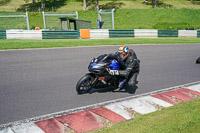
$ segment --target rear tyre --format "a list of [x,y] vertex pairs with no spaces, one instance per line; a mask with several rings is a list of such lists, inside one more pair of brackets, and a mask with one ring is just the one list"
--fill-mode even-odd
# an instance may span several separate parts
[[82,77],[78,82],[76,86],[76,90],[78,94],[84,94],[88,92],[92,89],[92,81],[95,79],[90,75],[86,75]]
[[196,64],[200,64],[200,57],[196,60]]

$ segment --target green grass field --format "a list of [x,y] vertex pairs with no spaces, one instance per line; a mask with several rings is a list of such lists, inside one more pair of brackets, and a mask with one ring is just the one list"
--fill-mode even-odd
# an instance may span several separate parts
[[131,120],[113,125],[106,128],[91,132],[92,133],[199,133],[200,129],[200,98],[197,98],[196,100],[184,103],[182,103],[166,109],[152,113],[144,115],[140,115],[135,118]]
[[[200,10],[180,9],[181,10],[171,9],[147,9],[137,10],[131,9],[133,10],[117,10],[116,12],[116,16],[115,20],[116,24],[116,29],[185,29],[186,27],[191,28],[199,29],[200,27],[199,21],[200,19]],[[120,16],[122,17],[117,17]]]
[[[121,0],[119,1],[115,0],[111,1],[107,0],[100,0],[99,3],[100,7],[105,6],[112,8],[112,4],[116,6],[115,17],[115,29],[182,29],[189,28],[200,29],[200,23],[199,25],[200,15],[200,1],[193,2],[186,0],[172,0],[174,1],[166,0],[160,0],[159,8],[156,9],[152,8],[152,5],[144,4],[142,0]],[[89,6],[87,11],[83,11],[83,5],[82,0],[71,0],[67,1],[65,0],[57,2],[57,4],[46,2],[46,8],[52,11],[56,11],[57,13],[66,12],[64,13],[78,11],[79,19],[87,20],[92,22],[92,28],[95,29],[97,28],[98,11],[94,10],[88,10],[92,7]],[[28,4],[21,0],[11,0],[8,3],[0,5],[0,15],[7,13],[13,14],[19,9],[24,12],[22,9],[28,8],[29,12],[30,28],[33,29],[38,25],[41,28],[43,28],[43,21],[41,12],[37,12],[42,3],[37,3],[33,6],[29,0]],[[26,21],[21,19],[19,21],[15,19],[4,19],[0,18],[0,29],[26,29]],[[52,27],[60,27],[58,16],[53,19],[49,19],[47,16],[47,26]]]
[[[119,9],[115,11],[115,29],[184,29],[189,28],[200,29],[200,22],[199,24],[200,16],[200,10],[186,9]],[[7,18],[5,19],[0,18],[1,19],[0,24],[0,29],[10,29],[15,28],[22,29],[26,29],[26,22],[24,18],[21,18],[19,22],[14,19]],[[97,26],[96,22],[98,18],[98,14],[97,11],[92,10],[94,11],[80,11],[78,12],[79,16],[79,19],[88,20],[88,21],[92,21],[92,28],[96,30]],[[29,15],[30,28],[33,29],[38,25],[41,28],[45,27],[43,25],[42,13],[31,12]],[[60,19],[59,21],[58,16],[54,17],[46,17],[46,21],[47,27],[56,27],[61,28],[60,23]],[[0,12],[0,14],[5,14],[5,12]]]
[[169,39],[163,38],[158,38],[154,39],[146,38],[118,38],[114,39],[52,39],[34,40],[27,40],[3,39],[0,42],[0,49],[18,49],[37,48],[43,48],[62,47],[68,47],[87,46],[91,46],[110,45],[119,45],[138,44],[186,44],[186,43],[190,44],[195,43],[199,44],[200,40],[200,38],[167,38]]

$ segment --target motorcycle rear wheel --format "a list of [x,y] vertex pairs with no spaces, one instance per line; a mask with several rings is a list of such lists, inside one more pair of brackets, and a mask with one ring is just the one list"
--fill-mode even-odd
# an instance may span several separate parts
[[78,94],[84,94],[88,92],[92,89],[92,81],[95,79],[90,75],[86,75],[82,77],[78,82],[76,86],[76,90]]

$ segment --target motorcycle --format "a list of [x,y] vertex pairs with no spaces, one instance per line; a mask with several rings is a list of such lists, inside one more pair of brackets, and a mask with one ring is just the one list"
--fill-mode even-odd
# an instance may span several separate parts
[[200,56],[198,59],[197,57],[196,64],[200,64]]
[[117,87],[120,81],[121,80],[119,76],[114,75],[115,76],[110,76],[113,74],[108,74],[112,72],[115,73],[117,73],[119,69],[119,65],[118,61],[109,57],[109,56],[105,54],[92,59],[88,67],[88,69],[89,73],[85,74],[77,83],[76,88],[77,93],[80,94],[88,93],[92,88],[98,89],[102,88],[111,87]]

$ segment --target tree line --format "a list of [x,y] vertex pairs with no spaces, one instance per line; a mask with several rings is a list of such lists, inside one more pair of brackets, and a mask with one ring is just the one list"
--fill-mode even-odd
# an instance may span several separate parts
[[[54,5],[58,2],[62,2],[61,1],[63,2],[68,0],[25,0],[23,1],[28,2],[32,1],[32,4],[36,4],[36,2],[41,2],[41,8],[43,9],[45,8],[45,4],[46,2],[53,3]],[[96,5],[96,10],[99,10],[99,0],[83,0],[83,10],[86,10],[88,5],[92,4],[91,3]],[[153,8],[157,8],[161,2],[162,3],[163,3],[162,0],[141,0],[141,2],[151,5],[152,5]],[[200,1],[200,0],[186,0],[189,1],[194,2],[199,1]],[[9,0],[0,0],[1,1],[11,1]]]

